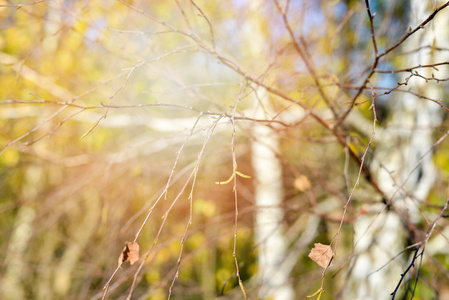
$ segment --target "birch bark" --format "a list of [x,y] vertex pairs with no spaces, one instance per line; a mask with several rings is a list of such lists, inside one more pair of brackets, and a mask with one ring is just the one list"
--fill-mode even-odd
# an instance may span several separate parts
[[[408,93],[396,93],[389,106],[391,117],[381,136],[376,136],[382,143],[376,150],[376,157],[383,166],[377,164],[373,166],[379,185],[388,197],[393,208],[387,211],[383,205],[371,209],[372,214],[362,217],[354,224],[355,234],[355,259],[345,299],[389,299],[406,267],[404,254],[394,261],[390,261],[406,247],[407,224],[416,224],[420,219],[419,204],[426,199],[434,183],[436,174],[432,159],[433,131],[443,121],[440,107],[435,103]],[[406,65],[411,67],[444,61],[443,52],[430,50],[427,46],[448,47],[447,39],[441,37],[448,37],[447,11],[443,11],[423,30],[419,31],[403,44],[404,52],[426,47],[408,56]],[[434,99],[441,99],[443,91],[438,86],[417,76],[412,76],[407,84],[415,93]],[[415,27],[426,19],[438,4],[419,0],[412,0],[409,21],[411,27]],[[432,77],[432,72],[436,74],[435,70],[419,68],[418,72],[425,77]],[[443,78],[448,76],[448,72],[442,68],[437,77]],[[399,81],[404,82],[408,72]]]

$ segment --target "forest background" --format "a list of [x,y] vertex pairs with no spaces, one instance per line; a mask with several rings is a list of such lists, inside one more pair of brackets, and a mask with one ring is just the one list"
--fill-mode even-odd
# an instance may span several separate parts
[[[447,208],[449,166],[448,127],[449,33],[447,1],[340,0],[298,1],[267,0],[79,1],[1,1],[0,6],[0,245],[0,299],[216,299],[304,299],[311,294],[324,299],[365,299],[382,285],[380,300],[400,295],[406,299],[449,299]],[[324,254],[310,260],[309,252],[318,244],[326,245]],[[140,258],[135,256],[134,245],[140,245]]]

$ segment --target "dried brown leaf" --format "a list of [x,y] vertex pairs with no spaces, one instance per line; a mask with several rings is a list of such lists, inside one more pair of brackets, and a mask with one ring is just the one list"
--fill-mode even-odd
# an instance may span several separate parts
[[[313,248],[308,256],[319,265],[323,268],[325,268],[329,265],[330,267],[332,264],[331,260],[333,256],[332,248],[328,245],[324,245],[320,243],[314,243],[315,247]],[[330,265],[329,264],[330,261]]]
[[132,265],[139,260],[139,244],[136,242],[126,242],[125,246],[119,258],[118,263],[119,267],[123,262],[129,261],[131,265]]

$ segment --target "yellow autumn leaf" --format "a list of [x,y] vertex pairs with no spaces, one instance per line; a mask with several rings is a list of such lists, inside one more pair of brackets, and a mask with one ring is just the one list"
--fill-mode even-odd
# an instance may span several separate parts
[[295,188],[302,192],[303,192],[311,188],[311,186],[312,186],[310,181],[306,176],[302,175],[300,175],[295,179],[293,184]]

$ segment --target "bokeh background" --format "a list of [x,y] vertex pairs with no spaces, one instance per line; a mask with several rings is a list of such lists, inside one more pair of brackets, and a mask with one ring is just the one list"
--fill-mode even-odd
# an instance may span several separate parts
[[[255,234],[256,190],[264,175],[255,171],[252,145],[259,140],[256,127],[266,127],[276,139],[275,158],[281,166],[282,218],[276,226],[283,229],[289,258],[294,257],[288,280],[299,300],[321,287],[323,269],[307,257],[315,242],[336,246],[335,234],[339,233],[337,255],[325,278],[323,299],[338,299],[346,289],[354,253],[354,223],[360,216],[384,214],[388,198],[376,188],[376,176],[359,172],[362,164],[369,169],[376,159],[375,150],[386,143],[398,148],[394,141],[382,140],[380,132],[390,130],[391,105],[396,94],[409,93],[410,97],[422,99],[428,86],[440,86],[442,91],[435,101],[441,121],[431,133],[434,142],[442,138],[429,154],[435,169],[435,180],[425,200],[417,203],[420,214],[409,233],[404,233],[404,252],[391,254],[391,258],[401,255],[402,271],[406,269],[414,248],[405,248],[423,240],[431,223],[439,216],[446,202],[449,165],[446,131],[447,76],[415,86],[405,86],[401,73],[376,72],[364,83],[374,61],[371,28],[365,2],[352,0],[314,1],[181,1],[30,1],[0,1],[0,208],[0,299],[100,299],[126,242],[137,238],[142,256],[138,264],[123,263],[109,285],[108,299],[126,299],[132,289],[134,299],[176,299],[244,299],[238,280],[239,275],[249,299],[257,299],[262,284],[258,275],[258,245]],[[370,0],[379,52],[394,46],[411,28],[411,1]],[[448,299],[449,261],[446,253],[434,251],[404,281],[412,285],[419,276],[414,299]],[[396,70],[413,67],[409,59],[411,51],[420,51],[402,44],[380,60],[376,70]],[[448,238],[443,233],[448,219],[440,218],[433,236]],[[448,52],[435,41],[422,46],[427,51]],[[399,282],[401,273],[391,274],[393,288]],[[447,69],[445,64],[432,71],[436,77]],[[375,117],[378,130],[375,141],[371,141]],[[353,106],[349,119],[338,119]],[[229,184],[216,184],[235,174]],[[342,215],[349,197],[351,202],[346,215]],[[261,85],[268,95],[259,92]]]

